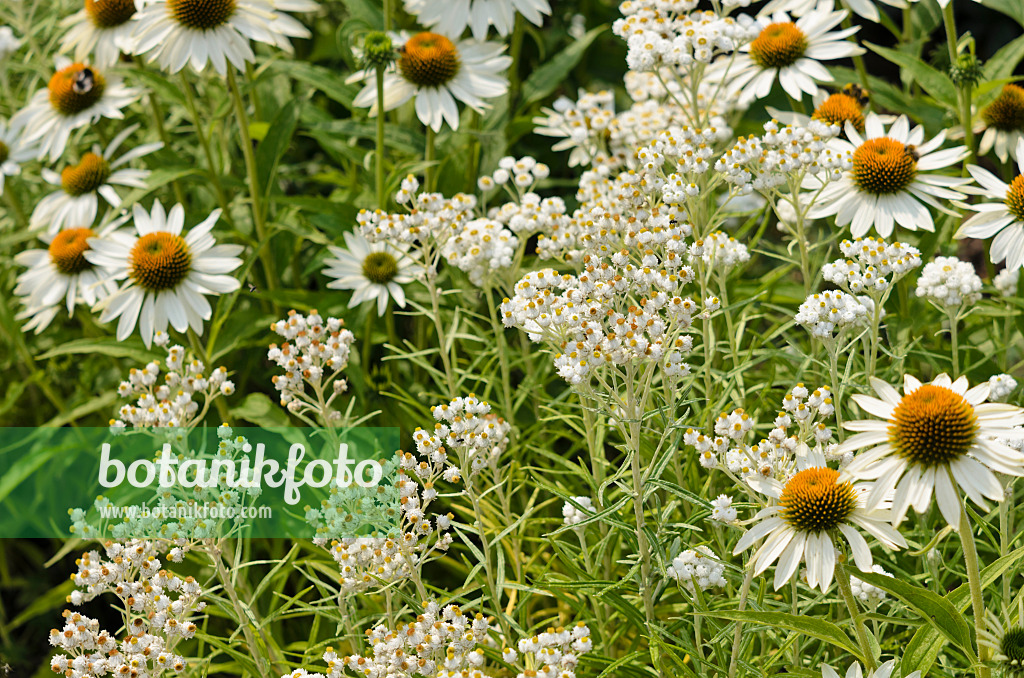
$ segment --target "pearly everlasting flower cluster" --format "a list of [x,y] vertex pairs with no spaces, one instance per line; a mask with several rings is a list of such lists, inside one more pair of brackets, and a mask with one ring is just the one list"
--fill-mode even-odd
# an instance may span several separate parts
[[990,377],[988,384],[990,388],[988,398],[989,402],[1006,402],[1009,397],[1016,389],[1018,385],[1017,381],[1009,374],[999,374]]
[[699,546],[694,549],[688,549],[683,551],[673,559],[672,564],[666,568],[666,573],[681,585],[692,593],[698,588],[702,591],[726,586],[727,582],[724,577],[724,565],[708,546]]
[[527,156],[517,159],[509,155],[498,160],[498,168],[490,175],[483,175],[478,180],[478,188],[484,192],[503,187],[511,194],[515,196],[528,192],[535,186],[537,182],[542,181],[550,176],[550,168],[545,164],[537,162],[533,157]]
[[126,636],[118,643],[113,634],[102,629],[96,620],[68,610],[64,611],[64,628],[50,630],[49,643],[62,651],[51,659],[51,670],[72,678],[90,678],[109,675],[158,676],[167,671],[182,673],[186,666],[184,658],[175,652],[178,643],[193,637],[198,629],[194,617],[205,608],[200,585],[191,577],[181,578],[161,568],[160,558],[171,543],[140,540],[106,542],[103,556],[97,551],[86,552],[76,562],[78,570],[71,578],[77,589],[68,596],[68,602],[76,606],[109,592],[120,600],[115,609],[121,609]]
[[431,432],[417,427],[413,433],[413,438],[422,461],[417,464],[412,454],[406,452],[402,460],[403,469],[422,478],[432,478],[439,474],[448,482],[454,483],[463,478],[471,478],[487,466],[496,471],[498,462],[509,443],[510,424],[491,412],[490,405],[471,394],[466,397],[456,397],[448,403],[435,406],[431,409],[436,422]]
[[410,175],[401,182],[400,190],[395,194],[395,201],[407,209],[408,213],[386,213],[378,209],[374,211],[362,210],[357,214],[357,222],[363,235],[372,242],[384,241],[393,243],[442,245],[452,235],[461,231],[463,225],[474,217],[477,201],[474,196],[460,193],[447,199],[438,193],[419,193],[420,183],[414,176]]
[[887,243],[879,238],[867,237],[841,241],[840,249],[847,259],[841,259],[824,265],[822,269],[823,278],[854,295],[867,294],[877,298],[908,273],[922,265],[920,254],[917,248],[900,242]]
[[[886,598],[886,592],[856,577],[856,575],[851,575],[850,580],[850,585],[853,596],[868,606],[873,608]],[[893,575],[877,564],[876,564],[872,566],[872,572],[892,577]]]
[[732,497],[724,494],[719,494],[711,503],[712,511],[711,516],[711,520],[726,524],[734,524],[738,518],[737,510],[732,506],[733,502]]
[[563,524],[569,527],[574,527],[578,525],[588,518],[592,517],[597,512],[590,497],[576,496],[578,497],[572,497],[572,501],[566,501],[562,508]]
[[[202,420],[215,398],[234,394],[235,388],[233,382],[227,379],[227,369],[220,366],[206,377],[204,364],[196,358],[189,359],[184,348],[177,345],[167,347],[168,335],[157,330],[154,337],[154,344],[166,348],[167,352],[163,367],[155,360],[140,368],[132,368],[127,379],[119,384],[118,395],[123,398],[134,398],[136,403],[123,405],[118,412],[118,418],[110,421],[111,428],[116,430],[128,427],[171,427],[190,428]],[[161,370],[165,370],[161,379]]]
[[1013,269],[1003,268],[993,279],[993,284],[1001,296],[1015,296],[1017,292],[1021,269]]
[[699,261],[710,270],[715,270],[723,274],[727,273],[737,266],[749,261],[750,255],[746,245],[720,231],[716,231],[708,235],[702,240],[697,240],[690,246],[689,255],[691,263],[696,265]]
[[467,273],[472,284],[483,287],[492,273],[511,267],[519,242],[518,238],[500,223],[490,219],[474,219],[463,224],[458,231],[446,240],[442,248],[442,256],[452,265]]
[[[340,374],[347,367],[354,336],[339,318],[322,318],[314,308],[307,316],[291,310],[286,318],[271,324],[270,329],[285,339],[282,345],[270,344],[267,357],[285,372],[272,377],[273,384],[280,394],[280,404],[295,414],[319,413],[325,417],[340,418],[340,413],[329,409],[335,398],[347,390],[347,382]],[[312,395],[307,392],[307,387],[313,391]],[[328,412],[321,412],[326,405]]]
[[864,324],[873,307],[873,302],[867,297],[857,297],[842,291],[834,290],[808,296],[799,308],[795,318],[796,323],[807,329],[813,337],[826,341],[833,340],[842,334],[844,330]]
[[589,627],[582,621],[570,627],[550,627],[543,633],[519,640],[515,649],[505,648],[502,653],[502,660],[509,664],[519,663],[529,668],[516,674],[516,678],[575,678],[580,656],[592,650],[593,644]]
[[971,264],[953,257],[940,257],[925,265],[917,282],[916,295],[946,309],[954,309],[977,302],[981,297],[982,281]]

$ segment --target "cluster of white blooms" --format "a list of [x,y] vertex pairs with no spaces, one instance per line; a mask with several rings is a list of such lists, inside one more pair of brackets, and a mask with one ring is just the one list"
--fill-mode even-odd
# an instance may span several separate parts
[[1005,402],[1011,393],[1017,388],[1018,384],[1016,380],[1009,374],[999,374],[991,377],[988,382],[990,387],[988,398],[989,402]]
[[570,627],[550,627],[544,632],[534,636],[520,639],[517,644],[518,651],[512,648],[505,648],[502,652],[502,659],[508,664],[515,664],[517,660],[529,668],[518,673],[516,678],[575,678],[580,656],[592,650],[593,644],[589,627],[582,621]]
[[471,394],[466,397],[456,397],[448,403],[437,405],[431,409],[436,422],[431,431],[417,427],[412,435],[421,460],[418,464],[412,453],[405,453],[402,459],[402,465],[405,470],[422,478],[432,478],[440,473],[446,481],[454,483],[463,478],[470,478],[486,467],[496,470],[499,459],[509,444],[508,434],[511,428],[509,423],[491,412],[490,405]]
[[299,668],[284,678],[339,678],[343,676],[411,678],[414,674],[433,678],[489,678],[490,674],[481,671],[486,661],[482,647],[495,647],[491,636],[496,630],[488,619],[479,614],[471,618],[465,615],[457,605],[448,605],[442,608],[437,602],[425,603],[423,612],[410,624],[399,624],[393,630],[382,624],[365,631],[370,650],[365,656],[355,655],[340,656],[331,648],[327,648],[322,658],[328,668],[326,674],[313,674]]
[[674,66],[685,72],[696,66],[708,64],[717,56],[734,52],[758,35],[759,29],[752,16],[742,15],[735,19],[709,11],[693,12],[698,4],[697,0],[627,0],[619,5],[624,17],[614,21],[613,32],[626,41],[628,49],[626,61],[629,68],[635,71],[653,71],[664,65]]
[[143,678],[160,675],[167,670],[181,673],[185,667],[185,660],[173,651],[181,640],[192,638],[198,629],[193,618],[206,607],[201,601],[202,589],[192,577],[181,578],[161,568],[160,556],[171,543],[140,540],[106,543],[104,557],[97,551],[86,552],[76,562],[78,570],[71,578],[77,588],[67,599],[72,605],[79,605],[105,593],[111,593],[121,601],[115,608],[122,612],[126,637],[118,644],[113,634],[102,630],[97,621],[65,609],[63,615],[66,621],[63,628],[50,630],[49,643],[65,652],[56,654],[51,661],[51,669],[70,678],[90,678],[107,675],[129,675]]
[[689,255],[691,263],[702,262],[709,269],[726,273],[739,265],[749,261],[750,255],[746,246],[734,238],[720,231],[716,231],[710,234],[703,239],[695,241],[689,248]]
[[954,257],[939,257],[925,265],[917,283],[916,294],[940,306],[950,309],[972,304],[981,299],[982,281],[971,264]]
[[[853,574],[850,578],[850,586],[854,597],[871,607],[877,606],[886,596],[886,592],[882,589],[876,587],[858,578]],[[877,564],[876,564],[872,566],[872,572],[892,577],[893,575]]]
[[[561,275],[551,268],[529,273],[517,283],[513,298],[503,300],[501,311],[505,325],[519,327],[527,332],[531,341],[546,344],[556,353],[554,362],[558,375],[574,386],[588,381],[593,370],[610,365],[653,363],[660,365],[666,377],[677,378],[687,375],[690,370],[682,358],[692,349],[692,338],[686,333],[699,309],[693,301],[678,294],[681,287],[693,280],[692,269],[679,265],[672,271],[665,267],[666,261],[649,250],[650,265],[636,266],[629,262],[629,254],[626,250],[611,256],[611,263],[588,256],[584,258],[585,269],[579,276]],[[674,263],[681,263],[681,257],[675,257]]]
[[573,167],[590,164],[600,155],[606,152],[606,132],[615,116],[614,96],[611,91],[603,90],[595,93],[580,91],[576,103],[564,96],[557,98],[551,108],[542,109],[543,116],[534,117],[534,133],[545,136],[563,139],[552,146],[553,151],[571,150],[568,162],[568,167]]
[[207,378],[204,364],[196,358],[189,359],[184,348],[177,345],[166,347],[169,335],[158,330],[154,337],[154,344],[166,348],[168,354],[164,362],[165,372],[161,381],[161,363],[155,360],[140,368],[132,368],[126,381],[120,383],[117,394],[123,398],[135,398],[135,404],[126,404],[119,409],[118,418],[110,420],[110,425],[114,430],[129,427],[174,427],[189,428],[201,420],[216,397],[234,394],[235,384],[227,378],[226,367],[216,368]]
[[420,183],[414,176],[410,175],[401,182],[400,190],[395,195],[396,202],[407,209],[408,213],[386,213],[379,209],[374,211],[362,210],[357,214],[357,222],[363,235],[372,242],[382,242],[415,244],[428,242],[436,246],[443,244],[451,235],[460,231],[463,224],[473,218],[477,203],[475,196],[460,193],[448,199],[439,193],[419,193]]
[[577,496],[572,498],[572,501],[566,501],[563,506],[562,511],[564,525],[572,527],[576,526],[588,518],[592,517],[597,512],[590,497]]
[[466,222],[442,246],[442,256],[452,265],[467,273],[472,284],[483,287],[489,275],[496,271],[511,267],[519,242],[518,238],[496,221],[489,219],[476,219]]
[[836,290],[810,295],[800,306],[795,317],[796,323],[806,328],[813,337],[823,340],[831,340],[848,328],[864,324],[874,307],[873,302],[869,297],[856,297],[851,294]]
[[534,192],[526,192],[516,201],[511,201],[488,211],[488,217],[504,225],[514,233],[521,236],[536,233],[553,233],[566,226],[570,218],[566,211],[566,204],[560,197],[542,198]]
[[[835,407],[828,387],[821,387],[811,392],[802,384],[798,384],[782,399],[782,406],[767,437],[750,446],[746,441],[756,424],[752,418],[741,408],[722,413],[715,421],[713,433],[708,435],[688,427],[683,436],[683,443],[697,450],[700,465],[708,470],[723,467],[741,479],[760,477],[782,479],[789,477],[795,470],[796,456],[811,448],[816,449],[825,459],[849,462],[849,458],[836,458],[832,451],[838,448],[832,441],[835,434],[826,421],[834,415]],[[713,504],[712,520],[735,519],[735,510],[731,508],[731,498],[722,495]]]
[[[307,316],[290,310],[287,317],[271,324],[270,329],[285,339],[283,345],[270,344],[267,357],[285,371],[272,377],[273,384],[280,394],[280,404],[295,414],[319,413],[326,417],[339,418],[341,413],[329,410],[333,400],[347,389],[347,381],[339,376],[347,366],[355,335],[343,327],[343,321],[337,318],[323,319],[314,308]],[[305,392],[308,385],[313,391],[312,395]],[[325,406],[330,412],[322,412]]]
[[1005,268],[993,278],[993,283],[999,293],[1003,296],[1012,296],[1016,295],[1021,269],[1017,268],[1011,269]]
[[714,163],[714,169],[722,175],[725,181],[744,192],[755,190],[767,194],[794,177],[801,183],[810,181],[817,189],[829,181],[841,178],[842,172],[852,167],[852,153],[838,153],[828,143],[842,132],[841,127],[811,119],[805,126],[791,125],[781,127],[778,121],[773,120],[764,124],[765,135],[742,137]]
[[732,524],[736,522],[738,518],[737,510],[732,505],[733,502],[732,497],[722,494],[711,501],[712,511],[711,516],[711,520],[727,524]]
[[839,246],[845,258],[824,265],[822,269],[823,278],[852,294],[869,294],[876,298],[908,273],[922,264],[919,249],[900,242],[887,243],[879,238],[868,237],[851,241],[844,239]]
[[673,559],[672,564],[666,568],[666,573],[691,592],[695,592],[695,584],[702,592],[714,587],[723,587],[727,585],[724,575],[724,565],[708,546],[699,546],[694,549],[688,549],[683,551]]
[[498,169],[490,175],[484,175],[479,178],[477,184],[480,191],[488,191],[500,187],[505,187],[511,193],[515,195],[529,191],[536,183],[545,179],[550,175],[550,169],[546,164],[537,162],[534,158],[527,156],[517,159],[511,156],[505,156],[498,161]]
[[[386,535],[396,538],[402,512],[401,489],[398,482],[372,484],[367,488],[355,483],[349,482],[345,486],[331,485],[327,497],[321,501],[317,508],[304,506],[306,522],[315,528],[317,537],[323,539],[336,539],[361,534]],[[397,475],[398,463],[397,454],[388,459],[376,461],[380,467],[380,478],[403,480]]]

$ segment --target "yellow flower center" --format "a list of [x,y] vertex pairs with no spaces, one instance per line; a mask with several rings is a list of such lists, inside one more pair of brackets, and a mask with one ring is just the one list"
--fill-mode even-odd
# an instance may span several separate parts
[[373,283],[383,285],[389,282],[395,278],[398,272],[398,262],[392,255],[386,252],[372,252],[363,260],[362,271],[364,277]]
[[134,246],[130,254],[130,275],[140,286],[149,291],[160,291],[174,288],[182,282],[191,270],[192,255],[184,239],[180,236],[164,231],[157,231],[141,237]]
[[895,409],[888,430],[890,441],[899,455],[912,463],[924,466],[937,466],[948,463],[966,454],[971,448],[978,428],[978,424],[974,409],[964,398],[948,388],[934,385],[923,385],[912,393],[905,395]]
[[72,275],[77,274],[92,267],[91,263],[86,260],[84,253],[90,249],[87,240],[96,235],[90,228],[68,228],[59,232],[50,243],[48,250],[52,262],[58,271],[66,275]]
[[796,474],[785,484],[780,500],[781,509],[780,514],[784,521],[798,530],[808,532],[818,532],[834,530],[852,514],[856,507],[856,492],[850,482],[839,482],[839,471],[824,467],[807,469]]
[[1004,202],[1009,212],[1019,221],[1024,222],[1024,175],[1018,175],[1010,184]]
[[911,184],[917,173],[917,157],[915,148],[886,137],[868,139],[854,152],[852,164],[854,182],[862,191],[877,195],[898,193]]
[[214,29],[226,23],[236,11],[237,5],[237,0],[167,0],[167,6],[170,17],[187,28],[202,31]]
[[759,35],[750,45],[750,55],[755,63],[765,69],[776,68],[782,68],[792,65],[805,54],[808,44],[805,34],[792,22],[775,22],[764,28]]
[[124,24],[129,21],[136,12],[135,0],[84,0],[84,6],[87,15],[96,28],[113,28]]
[[7,161],[10,155],[10,150],[8,146],[2,141],[0,141],[0,165]]
[[109,164],[103,157],[91,152],[84,155],[78,165],[69,165],[61,172],[61,181],[64,191],[71,196],[79,196],[94,192],[108,180],[111,174],[111,169]]
[[57,111],[66,116],[75,115],[91,108],[102,98],[106,84],[104,77],[96,70],[81,63],[74,63],[58,71],[52,77],[48,86],[51,104]]
[[843,93],[834,93],[815,109],[812,118],[827,124],[837,124],[842,128],[848,120],[860,132],[864,131],[865,118],[860,103],[853,97]]
[[452,80],[458,72],[460,64],[457,48],[446,36],[425,32],[417,35],[408,40],[402,49],[398,64],[399,71],[406,80],[421,87],[438,87]]
[[1014,84],[1006,84],[999,95],[989,106],[982,110],[981,115],[987,126],[1006,131],[1024,131],[1024,88]]

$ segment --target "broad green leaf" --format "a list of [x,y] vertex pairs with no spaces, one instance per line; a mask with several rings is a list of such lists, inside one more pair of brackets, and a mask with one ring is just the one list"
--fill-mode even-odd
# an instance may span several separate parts
[[305,83],[322,92],[331,99],[341,104],[348,109],[352,110],[352,102],[360,87],[346,83],[345,79],[330,69],[303,62],[288,60],[273,61],[273,68],[290,77]]
[[838,626],[824,619],[794,615],[781,612],[746,610],[716,610],[712,612],[697,613],[720,620],[727,620],[756,623],[771,627],[779,627],[807,635],[832,644],[852,654],[860,661],[865,661],[858,647]]
[[372,0],[342,0],[349,13],[351,18],[357,20],[365,22],[370,27],[380,27],[384,24],[382,11],[380,5]]
[[918,82],[925,91],[937,100],[955,110],[958,105],[957,89],[949,77],[918,58],[908,54],[869,43],[865,43],[871,50],[906,70],[912,77],[914,81]]
[[122,342],[116,342],[112,339],[107,340],[86,338],[66,342],[38,356],[36,360],[43,360],[63,355],[83,354],[88,355],[105,355],[118,358],[130,358],[135,362],[142,365],[152,361],[157,355],[146,349],[140,341],[129,340]]
[[987,81],[1000,80],[1012,76],[1018,65],[1024,58],[1024,36],[1020,36],[999,49],[983,66],[983,79]]
[[568,74],[582,59],[587,49],[599,35],[607,29],[607,25],[602,25],[588,31],[580,40],[575,40],[566,48],[554,56],[530,75],[523,83],[521,90],[521,107],[525,107],[534,102],[541,100],[555,90],[565,79]]
[[256,161],[260,186],[265,196],[271,192],[278,165],[289,146],[298,123],[300,99],[292,99],[283,106],[272,123],[265,137],[256,150]]
[[898,598],[921,618],[929,622],[944,636],[968,653],[973,652],[970,625],[960,612],[951,602],[929,590],[907,581],[871,572],[863,572],[857,571],[854,576],[889,593]]
[[229,410],[232,417],[244,420],[257,425],[269,427],[281,427],[288,426],[290,422],[286,413],[266,395],[262,393],[250,393],[241,404]]
[[982,0],[983,5],[1000,12],[1014,19],[1019,25],[1024,26],[1024,4],[1019,0]]

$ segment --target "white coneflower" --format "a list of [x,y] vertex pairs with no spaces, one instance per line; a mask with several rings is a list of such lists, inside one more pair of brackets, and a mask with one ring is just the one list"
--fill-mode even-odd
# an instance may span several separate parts
[[51,236],[69,225],[92,225],[97,215],[100,196],[113,208],[121,206],[121,200],[114,186],[144,188],[151,171],[142,169],[122,168],[125,164],[162,148],[163,144],[158,142],[137,146],[116,159],[112,157],[122,144],[140,125],[133,125],[122,131],[103,151],[98,147],[82,156],[78,164],[66,166],[60,174],[48,169],[43,169],[42,176],[45,182],[60,188],[39,201],[30,218],[30,229],[46,229]]
[[209,63],[219,75],[225,75],[229,62],[240,71],[256,59],[249,41],[261,42],[290,49],[289,37],[308,37],[310,32],[283,11],[309,11],[319,6],[309,0],[136,0],[140,5],[132,38],[134,54],[146,55],[152,61],[156,61],[162,69],[176,73],[189,63],[196,72],[202,72]]
[[117,289],[116,283],[104,279],[100,270],[84,256],[90,248],[89,243],[90,238],[105,236],[121,222],[113,222],[97,233],[87,227],[68,228],[43,239],[49,246],[45,249],[34,249],[23,251],[15,256],[15,262],[29,269],[18,276],[15,294],[19,296],[25,308],[18,316],[19,320],[29,320],[23,330],[39,333],[51,323],[59,311],[62,299],[70,315],[79,302],[91,307]]
[[1006,268],[1013,270],[1024,267],[1024,136],[1017,139],[1014,155],[1020,172],[1009,185],[981,167],[969,164],[968,170],[981,187],[980,194],[996,201],[975,204],[963,203],[961,207],[978,213],[965,220],[954,237],[984,239],[993,238],[990,250],[990,258],[993,263],[1006,262]]
[[122,109],[138,99],[138,90],[126,87],[119,76],[105,73],[88,63],[78,62],[73,63],[65,57],[57,57],[57,70],[46,87],[33,94],[27,106],[12,118],[10,126],[23,129],[25,143],[39,143],[38,158],[48,156],[51,161],[55,161],[62,155],[72,131],[103,118],[120,119],[124,117]]
[[370,243],[362,234],[347,232],[343,235],[348,249],[332,246],[328,248],[333,257],[325,260],[324,274],[335,279],[326,285],[331,289],[354,290],[349,305],[350,309],[366,301],[376,301],[378,315],[383,315],[391,297],[401,307],[405,308],[406,298],[402,286],[413,281],[419,268],[406,253],[408,246],[397,247],[384,242]]
[[[896,664],[896,660],[889,660],[878,666],[874,671],[868,672],[867,678],[890,678]],[[865,678],[863,670],[858,662],[854,662],[848,669],[844,678]],[[840,674],[830,666],[822,664],[822,678],[840,678]],[[921,678],[921,671],[915,671],[906,675],[905,678]]]
[[[391,110],[414,98],[417,118],[436,132],[445,123],[455,131],[459,125],[458,100],[478,112],[489,107],[485,100],[501,96],[508,90],[508,80],[504,74],[512,62],[511,57],[503,54],[505,46],[499,43],[452,39],[441,34],[425,32],[410,36],[405,32],[392,36],[392,41],[402,46],[395,68],[384,72],[384,110]],[[359,70],[348,78],[348,82],[365,81],[365,85],[354,100],[354,106],[369,108],[371,117],[377,115],[376,69]]]
[[[909,230],[934,231],[934,222],[927,206],[951,213],[939,203],[939,199],[961,200],[966,196],[955,189],[970,183],[970,179],[940,175],[931,172],[960,162],[969,152],[964,146],[939,150],[945,139],[945,131],[925,143],[923,127],[918,126],[911,129],[907,118],[901,115],[887,131],[877,114],[869,113],[865,120],[865,135],[861,135],[850,121],[845,127],[848,140],[835,138],[828,143],[840,154],[852,154],[852,166],[839,180],[830,182],[819,192],[807,216],[814,219],[835,215],[837,227],[850,224],[853,237],[861,238],[873,227],[882,238],[890,236],[896,223]],[[805,181],[804,189],[820,189],[822,184],[815,177]]]
[[985,125],[979,145],[979,155],[984,155],[994,149],[997,156],[1004,163],[1011,158],[1016,161],[1024,160],[1018,150],[1020,141],[1024,138],[1024,87],[1010,82],[1004,86],[999,96],[981,111],[981,117]]
[[492,24],[500,36],[506,36],[512,31],[517,13],[538,27],[543,24],[544,16],[552,14],[548,0],[405,0],[405,10],[417,17],[418,23],[448,35],[460,35],[468,25],[475,40],[483,40],[487,37],[488,27]]
[[991,388],[987,382],[968,390],[968,381],[964,376],[954,381],[942,373],[927,385],[906,374],[902,396],[890,385],[874,377],[870,378],[871,386],[881,399],[863,395],[853,395],[854,400],[864,411],[878,419],[846,422],[845,429],[859,432],[840,445],[838,451],[868,450],[858,454],[845,470],[854,477],[875,480],[868,499],[868,507],[879,506],[891,496],[893,524],[901,523],[910,507],[920,514],[930,507],[934,496],[943,517],[955,530],[960,527],[961,499],[957,486],[980,507],[987,510],[987,500],[1002,501],[1004,497],[1002,484],[995,474],[1024,476],[1024,454],[998,442],[997,438],[1015,438],[1021,435],[1013,429],[1024,423],[1024,410],[1010,405],[985,402]]
[[99,304],[102,323],[120,318],[116,334],[118,341],[126,339],[138,325],[144,344],[149,347],[156,331],[165,331],[169,324],[180,332],[192,329],[201,335],[204,321],[211,319],[212,309],[205,296],[232,292],[240,287],[239,280],[227,274],[241,266],[242,262],[238,257],[243,248],[238,245],[217,245],[210,232],[220,215],[219,209],[182,237],[185,215],[183,206],[177,204],[167,213],[160,201],[155,201],[150,214],[137,203],[133,209],[134,229],[116,231],[105,238],[90,238],[86,259],[106,269],[109,279],[124,281],[116,292]]
[[21,165],[25,162],[38,157],[38,149],[24,141],[24,136],[21,130],[11,127],[4,121],[0,120],[0,196],[4,191],[6,177],[19,175],[21,171]]
[[92,54],[92,63],[101,68],[108,68],[116,65],[122,52],[131,51],[131,35],[134,28],[132,20],[136,13],[136,0],[84,0],[84,8],[63,20],[61,26],[69,30],[61,40],[62,51],[73,51],[75,60],[84,61]]

